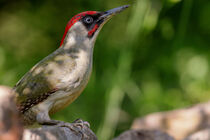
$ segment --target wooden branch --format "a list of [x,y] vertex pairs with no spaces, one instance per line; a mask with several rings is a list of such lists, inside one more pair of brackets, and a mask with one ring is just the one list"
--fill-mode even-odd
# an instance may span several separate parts
[[16,106],[14,102],[14,98],[9,87],[1,86],[0,87],[0,140],[82,140],[97,140],[96,136],[91,130],[88,126],[84,125],[82,129],[79,125],[78,127],[81,131],[82,132],[77,132],[66,127],[50,126],[44,126],[40,128],[30,129],[24,129],[22,125],[20,123],[20,119],[18,116],[18,114]]
[[206,128],[208,129],[204,129],[194,133],[183,140],[210,140],[210,128]]
[[96,136],[95,135],[88,127],[84,125],[83,132],[85,133],[79,133],[69,129],[70,128],[65,127],[49,126],[43,126],[42,128],[32,129],[25,129],[23,134],[23,138],[22,140],[56,140],[90,140],[97,140]]
[[116,138],[112,140],[174,140],[174,138],[170,136],[166,133],[159,130],[129,130],[127,131],[126,131],[121,134]]
[[15,103],[14,104],[14,99],[11,93],[11,89],[8,87],[4,86],[0,86],[0,140],[20,140],[22,135],[23,129],[23,128],[20,123],[18,116],[18,114]]
[[202,129],[204,129],[210,127],[210,100],[209,102],[198,104],[189,108],[177,109],[178,110],[169,111],[165,112],[153,113],[141,118],[136,119],[133,123],[131,128],[137,130],[144,129],[153,130],[151,129],[156,129],[161,130],[166,132],[170,135],[179,140],[183,139],[188,136]]

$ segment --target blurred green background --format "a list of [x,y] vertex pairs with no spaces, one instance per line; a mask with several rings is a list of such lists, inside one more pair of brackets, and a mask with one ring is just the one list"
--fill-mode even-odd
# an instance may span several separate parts
[[74,15],[83,11],[94,10],[103,11],[123,5],[128,4],[132,6],[109,21],[103,28],[95,44],[93,73],[87,87],[78,99],[63,111],[59,112],[52,117],[59,120],[72,121],[78,118],[88,121],[100,140],[107,140],[116,135],[129,128],[134,118],[146,115],[147,113],[169,110],[189,106],[196,103],[207,101],[210,97],[210,62],[210,0],[107,0],[4,0],[0,0],[0,84],[12,86],[36,63],[59,47],[60,41],[64,32],[65,26],[69,19]]

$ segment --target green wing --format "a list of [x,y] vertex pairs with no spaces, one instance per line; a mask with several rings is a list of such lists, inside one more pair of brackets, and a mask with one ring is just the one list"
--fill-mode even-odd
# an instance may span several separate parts
[[52,93],[56,91],[60,88],[59,85],[61,81],[60,77],[64,76],[72,71],[76,65],[74,60],[68,55],[64,53],[52,53],[54,54],[50,55],[41,61],[36,65],[27,73],[26,73],[20,81],[15,85],[14,90],[17,93],[16,98],[17,103],[21,105],[22,104],[26,104],[31,102],[37,104],[37,102],[41,101]]
[[47,80],[44,73],[42,72],[41,72],[38,74],[34,74],[34,71],[29,71],[31,72],[26,73],[22,79],[16,84],[14,88],[16,93],[17,93],[17,102],[19,103],[24,102],[29,99],[34,99],[34,100],[38,99],[42,95],[45,93],[50,92],[50,90],[54,88],[52,84],[49,82]]

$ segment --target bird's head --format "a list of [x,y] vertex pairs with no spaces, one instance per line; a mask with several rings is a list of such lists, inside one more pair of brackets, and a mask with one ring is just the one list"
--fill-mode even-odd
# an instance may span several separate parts
[[75,41],[80,41],[80,42],[84,41],[88,41],[89,43],[94,44],[95,41],[98,34],[100,30],[103,26],[111,17],[120,12],[128,7],[129,7],[129,5],[125,5],[123,6],[106,11],[107,12],[89,11],[83,12],[76,15],[69,21],[65,29],[65,31],[62,39],[60,45],[61,47],[69,44],[70,45],[74,45],[72,44],[77,42]]

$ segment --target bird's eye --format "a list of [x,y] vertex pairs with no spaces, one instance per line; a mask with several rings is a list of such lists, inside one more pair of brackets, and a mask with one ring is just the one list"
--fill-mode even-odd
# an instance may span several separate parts
[[91,24],[93,22],[93,18],[90,16],[86,16],[88,17],[85,17],[83,21],[88,24]]

